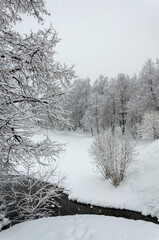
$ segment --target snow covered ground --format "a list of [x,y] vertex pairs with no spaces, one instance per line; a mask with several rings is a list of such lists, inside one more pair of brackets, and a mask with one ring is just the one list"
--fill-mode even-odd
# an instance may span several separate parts
[[60,156],[59,165],[59,169],[66,177],[64,184],[65,189],[68,190],[69,198],[80,202],[93,204],[98,206],[113,207],[123,209],[123,208],[133,210],[139,211],[146,215],[150,214],[159,218],[159,149],[159,139],[152,142],[141,141],[136,148],[137,154],[135,161],[130,167],[129,171],[129,175],[121,184],[118,188],[114,188],[109,181],[103,181],[100,173],[96,171],[95,167],[92,163],[92,160],[89,155],[88,150],[92,142],[92,136],[77,132],[48,132],[53,141],[54,139],[62,143],[67,143],[65,152]]
[[142,221],[137,221],[105,216],[87,215],[78,215],[74,216],[56,217],[49,218],[45,218],[18,224],[0,233],[0,240],[62,240],[118,240],[159,240],[159,226],[155,224]]

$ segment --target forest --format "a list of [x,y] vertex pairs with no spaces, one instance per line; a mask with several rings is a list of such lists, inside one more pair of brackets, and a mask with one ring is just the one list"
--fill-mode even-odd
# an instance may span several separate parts
[[159,107],[158,103],[159,99],[159,70],[158,59],[155,64],[151,59],[148,59],[143,66],[139,74],[131,77],[123,73],[118,74],[117,78],[109,79],[101,75],[92,85],[90,78],[75,80],[71,86],[72,88],[71,92],[69,96],[70,101],[66,105],[66,109],[71,112],[70,118],[74,130],[79,128],[85,131],[91,131],[92,135],[95,135],[103,130],[108,129],[120,128],[123,134],[127,131],[129,131],[133,137],[144,137],[148,136],[156,139],[159,137],[158,122],[158,113]]

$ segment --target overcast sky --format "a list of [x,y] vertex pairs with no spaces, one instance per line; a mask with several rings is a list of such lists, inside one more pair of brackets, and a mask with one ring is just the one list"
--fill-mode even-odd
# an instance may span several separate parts
[[[94,81],[101,74],[110,77],[114,77],[119,73],[125,73],[131,75],[138,73],[145,61],[149,58],[151,58],[155,61],[158,56],[159,58],[159,0],[46,0],[48,12],[52,13],[50,17],[45,17],[46,20],[45,27],[52,23],[54,28],[56,29],[62,39],[56,49],[58,53],[56,57],[57,60],[70,66],[74,64],[75,66],[76,75],[82,78],[89,77]],[[36,31],[39,28],[37,23],[33,20],[26,18],[22,25],[17,24],[17,29],[24,32],[28,32],[31,28]]]

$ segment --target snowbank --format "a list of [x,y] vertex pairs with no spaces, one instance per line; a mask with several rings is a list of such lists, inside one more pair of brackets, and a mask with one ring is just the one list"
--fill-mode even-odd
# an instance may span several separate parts
[[151,240],[149,239],[158,240],[159,238],[159,226],[152,223],[145,222],[141,221],[128,220],[121,218],[109,217],[105,216],[87,215],[77,215],[75,216],[55,217],[49,218],[45,218],[18,224],[0,233],[0,239],[3,240],[66,240],[122,240]]

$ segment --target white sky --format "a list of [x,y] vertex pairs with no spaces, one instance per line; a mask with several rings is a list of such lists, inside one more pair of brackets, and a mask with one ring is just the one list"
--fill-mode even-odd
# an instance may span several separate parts
[[[83,78],[89,77],[93,80],[99,77],[100,74],[110,77],[114,77],[119,73],[123,72],[130,75],[138,73],[145,61],[150,57],[155,61],[158,56],[159,58],[159,0],[46,0],[47,6],[47,10],[51,13],[51,17],[46,17],[45,27],[52,23],[54,28],[56,29],[62,39],[56,49],[58,53],[56,57],[57,60],[70,66],[74,64],[75,66],[76,75]],[[31,29],[38,30],[39,27],[35,20],[24,17],[26,18],[23,24],[18,24],[17,29],[22,32],[27,32]]]

